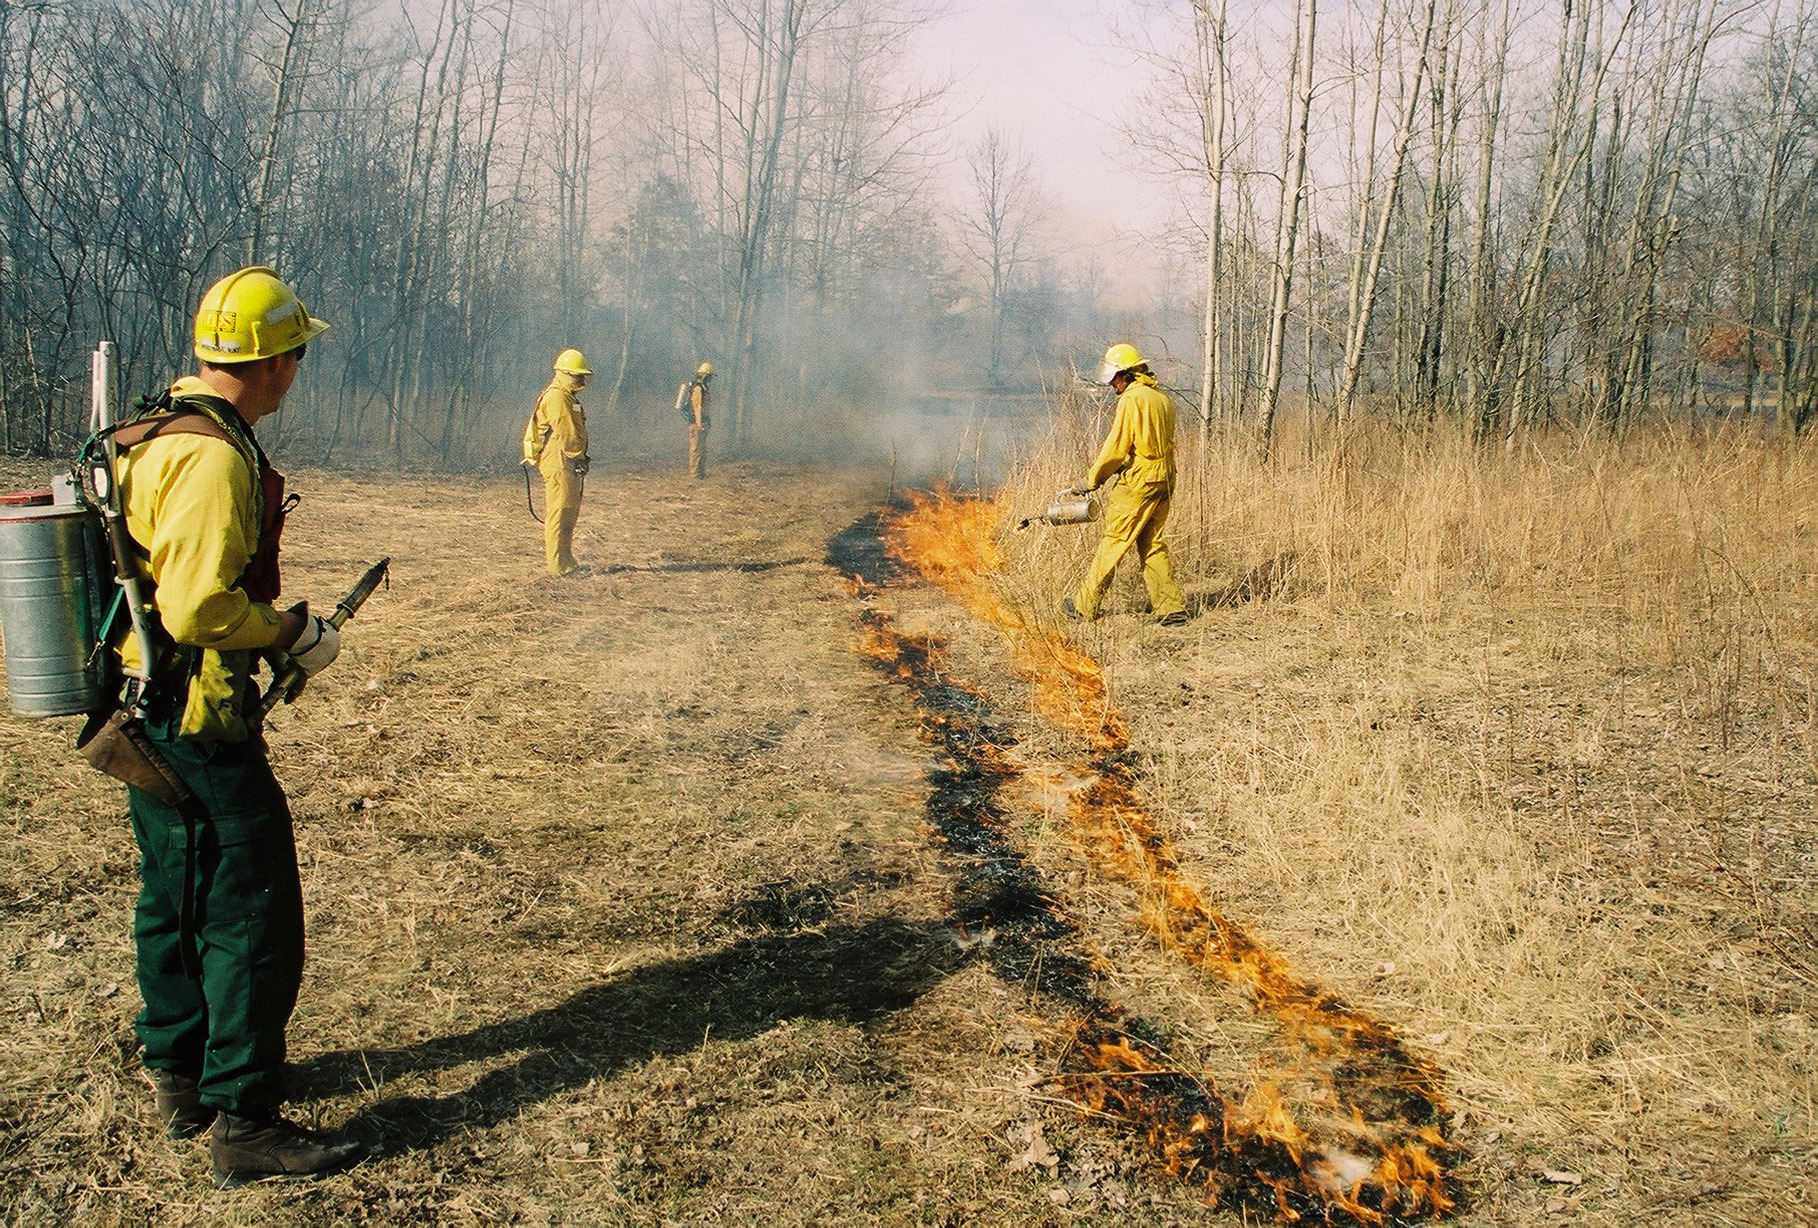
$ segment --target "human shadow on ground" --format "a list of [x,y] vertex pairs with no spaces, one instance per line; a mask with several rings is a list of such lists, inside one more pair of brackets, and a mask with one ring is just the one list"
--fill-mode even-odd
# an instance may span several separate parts
[[485,1130],[541,1102],[648,1059],[696,1050],[708,1039],[748,1039],[790,1019],[828,1019],[863,1022],[910,1005],[961,967],[969,958],[946,923],[885,918],[861,925],[754,938],[699,956],[636,968],[580,991],[549,1009],[396,1049],[340,1051],[297,1065],[292,1074],[298,1091],[316,1096],[347,1094],[412,1073],[517,1055],[509,1064],[489,1071],[463,1090],[440,1096],[395,1096],[380,1100],[347,1123],[349,1133],[377,1140],[378,1155],[431,1147],[461,1130]]
[[777,560],[737,561],[702,561],[649,564],[631,564],[619,563],[594,566],[592,570],[597,574],[644,573],[694,573],[731,572],[754,573],[807,564],[812,561],[804,556]]
[[1286,552],[1257,564],[1225,586],[1188,598],[1189,611],[1196,615],[1206,610],[1235,607],[1253,601],[1268,600],[1284,590],[1296,560],[1295,552]]

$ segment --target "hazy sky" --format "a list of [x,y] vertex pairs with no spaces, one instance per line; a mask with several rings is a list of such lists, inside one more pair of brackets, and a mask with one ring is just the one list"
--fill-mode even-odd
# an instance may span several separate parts
[[1141,85],[1141,69],[1107,24],[1107,12],[1130,19],[1130,5],[1102,0],[952,0],[952,13],[929,24],[920,37],[922,62],[933,76],[946,71],[956,77],[955,97],[966,112],[954,127],[955,147],[964,151],[993,121],[1033,156],[1038,174],[1058,208],[1057,228],[1074,235],[1116,240],[1157,221],[1163,211],[1154,181],[1132,175],[1118,159],[1117,123],[1130,109],[1129,93]]

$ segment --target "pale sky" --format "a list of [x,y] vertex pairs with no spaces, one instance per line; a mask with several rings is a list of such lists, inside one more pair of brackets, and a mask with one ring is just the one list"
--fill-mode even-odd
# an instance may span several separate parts
[[953,12],[924,28],[917,43],[919,64],[931,75],[952,74],[956,104],[965,111],[953,129],[955,149],[964,152],[992,122],[1033,156],[1037,174],[1057,208],[1056,229],[1085,240],[1126,241],[1158,222],[1165,211],[1154,181],[1128,172],[1116,126],[1129,109],[1130,92],[1141,89],[1143,71],[1106,21],[1107,8],[1129,15],[1127,5],[1096,0],[951,0]]

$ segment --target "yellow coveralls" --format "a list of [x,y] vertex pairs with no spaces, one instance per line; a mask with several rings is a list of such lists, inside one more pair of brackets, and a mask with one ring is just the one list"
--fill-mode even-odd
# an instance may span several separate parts
[[589,462],[587,429],[584,412],[575,394],[580,384],[574,375],[558,370],[551,384],[544,390],[526,428],[523,444],[524,459],[537,465],[545,483],[545,513],[544,528],[546,568],[552,576],[563,576],[575,570],[577,564],[572,552],[572,537],[583,495],[584,477]]
[[692,382],[690,397],[692,408],[692,419],[689,429],[689,473],[696,479],[704,479],[707,471],[705,449],[705,441],[710,425],[708,410],[708,393],[705,380],[698,378]]
[[1160,618],[1185,612],[1184,598],[1173,576],[1170,555],[1160,535],[1168,517],[1175,474],[1175,411],[1171,400],[1149,375],[1138,373],[1118,399],[1112,427],[1083,485],[1095,489],[1115,473],[1123,475],[1106,508],[1100,541],[1088,572],[1078,588],[1074,602],[1081,617],[1095,618],[1119,561],[1134,546],[1141,561],[1154,617]]

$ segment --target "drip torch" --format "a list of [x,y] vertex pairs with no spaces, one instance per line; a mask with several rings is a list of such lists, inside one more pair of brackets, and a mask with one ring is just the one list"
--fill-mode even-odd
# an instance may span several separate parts
[[1017,530],[1021,532],[1037,522],[1056,526],[1087,523],[1097,518],[1099,511],[1097,500],[1089,494],[1080,494],[1069,486],[1057,492],[1045,510],[1039,514],[1024,518],[1017,523]]

